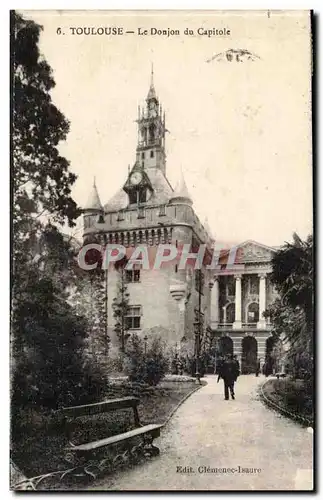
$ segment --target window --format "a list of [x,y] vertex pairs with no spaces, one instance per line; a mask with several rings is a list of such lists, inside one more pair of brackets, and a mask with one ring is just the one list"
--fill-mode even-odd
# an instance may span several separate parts
[[152,149],[150,152],[150,157],[153,158],[154,156],[154,152]]
[[143,151],[141,157],[142,155],[142,159],[145,159],[145,154]]
[[152,123],[149,127],[149,142],[154,142],[155,138],[155,136],[156,126],[153,124]]
[[129,283],[140,282],[140,270],[125,270],[125,279],[126,283]]
[[117,216],[117,220],[119,221],[123,221],[124,219],[124,213],[123,211],[119,211]]
[[145,189],[141,189],[139,192],[139,202],[141,203],[145,203],[147,200],[147,190]]
[[128,310],[127,315],[125,318],[126,322],[126,327],[129,329],[140,329],[141,313],[141,306],[129,306]]
[[138,218],[145,218],[145,208],[143,207],[139,207],[138,210]]
[[160,205],[159,216],[166,216],[166,207],[167,206],[163,205],[161,207]]
[[137,191],[132,191],[130,192],[129,193],[129,200],[130,204],[136,204],[137,202]]
[[249,303],[247,314],[247,322],[250,323],[257,323],[259,320],[259,307],[258,303],[251,303],[250,305]]

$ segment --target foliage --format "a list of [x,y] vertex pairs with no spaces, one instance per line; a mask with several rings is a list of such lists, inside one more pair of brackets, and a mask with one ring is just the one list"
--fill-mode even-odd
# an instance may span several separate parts
[[118,273],[117,294],[113,299],[112,307],[113,311],[113,315],[115,319],[115,325],[114,329],[118,339],[120,340],[121,352],[125,352],[125,337],[126,333],[129,329],[126,321],[126,317],[129,309],[129,297],[128,288],[125,279],[125,262],[122,262],[116,269]]
[[291,416],[296,420],[304,423],[304,419],[306,419],[308,425],[313,425],[314,414],[313,401],[311,397],[312,393],[305,380],[293,380],[289,378],[284,379],[276,379],[268,380],[263,386],[263,391],[266,397],[267,398],[279,407],[288,411],[287,416]]
[[166,374],[168,367],[168,360],[165,351],[165,346],[159,337],[147,341],[145,349],[145,341],[141,339],[138,335],[134,334],[128,340],[126,348],[125,371],[131,382],[137,382],[146,383],[149,385],[158,385],[158,384]]
[[85,352],[88,357],[96,360],[106,366],[108,362],[108,356],[110,344],[110,338],[108,333],[106,303],[107,305],[105,274],[104,270],[99,269],[92,271],[82,271],[79,280],[74,286],[69,289],[69,295],[68,300],[73,306],[77,315],[87,318],[88,332],[88,336],[85,348]]
[[99,398],[106,382],[95,363],[87,363],[83,356],[84,347],[87,336],[87,321],[68,301],[71,288],[80,280],[80,270],[76,263],[74,241],[64,236],[57,228],[55,224],[67,222],[72,227],[80,212],[71,196],[71,189],[77,177],[69,171],[68,161],[59,154],[59,143],[66,138],[69,126],[68,121],[52,102],[50,91],[55,85],[50,67],[40,54],[38,46],[41,27],[12,11],[11,20],[12,83],[13,87],[12,132],[13,267],[11,342],[12,372],[13,426],[17,424],[14,418],[19,408],[26,406],[46,406],[51,408]]
[[273,331],[276,341],[280,339],[288,352],[288,361],[295,375],[300,373],[300,365],[304,365],[298,353],[302,353],[307,359],[307,376],[311,375],[313,362],[313,240],[311,235],[303,242],[295,233],[293,243],[287,243],[275,255],[272,262],[273,268],[271,279],[277,290],[279,296],[265,313],[265,317],[270,317],[273,325]]
[[58,147],[59,142],[65,139],[69,129],[69,124],[65,117],[52,102],[50,92],[55,85],[50,66],[40,54],[38,45],[40,34],[42,28],[32,21],[23,19],[18,13],[12,11],[11,20],[12,24],[11,39],[13,87],[12,104],[12,150],[13,154],[12,173],[14,198],[13,203],[13,216],[16,226],[16,237],[18,228],[26,232],[24,223],[28,221],[28,214],[38,214],[43,211],[48,212],[57,221],[63,223],[66,219],[70,225],[74,224],[75,217],[79,215],[76,204],[71,197],[71,188],[77,177],[68,170],[69,165],[67,160],[59,154]]

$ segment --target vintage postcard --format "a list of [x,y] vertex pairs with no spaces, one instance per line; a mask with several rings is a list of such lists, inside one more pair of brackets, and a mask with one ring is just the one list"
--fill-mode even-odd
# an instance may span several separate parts
[[313,397],[314,366],[312,140],[313,23],[311,11],[152,11],[16,11],[11,11],[11,203],[12,225],[11,381],[11,431],[10,486],[12,490],[173,491],[313,491],[315,412]]

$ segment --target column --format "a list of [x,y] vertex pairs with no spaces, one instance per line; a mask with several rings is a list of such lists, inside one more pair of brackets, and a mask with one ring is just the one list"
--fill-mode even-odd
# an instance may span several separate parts
[[226,324],[226,308],[224,305],[222,309],[223,311],[223,323]]
[[241,314],[241,284],[242,276],[240,275],[236,275],[235,278],[235,320],[233,324],[233,329],[239,329],[242,327]]
[[219,278],[215,277],[212,287],[210,283],[211,291],[211,322],[212,328],[216,328],[218,327],[219,319]]
[[257,324],[257,328],[262,329],[266,328],[266,321],[264,317],[263,318],[263,314],[266,309],[266,274],[263,273],[258,275],[259,277],[259,320]]

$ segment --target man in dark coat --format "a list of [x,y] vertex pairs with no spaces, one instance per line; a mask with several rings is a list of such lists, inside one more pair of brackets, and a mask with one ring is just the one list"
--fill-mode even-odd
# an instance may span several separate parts
[[237,364],[237,363],[230,354],[223,363],[221,367],[220,376],[224,381],[224,392],[225,400],[229,400],[229,389],[230,391],[232,399],[235,399],[234,386],[235,381],[236,381],[239,374],[239,370]]

